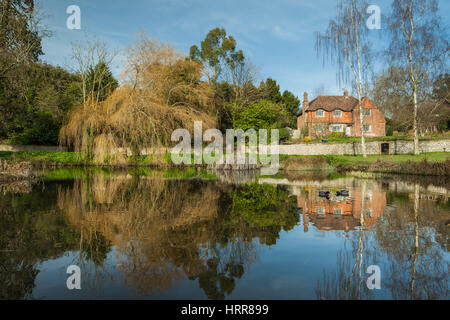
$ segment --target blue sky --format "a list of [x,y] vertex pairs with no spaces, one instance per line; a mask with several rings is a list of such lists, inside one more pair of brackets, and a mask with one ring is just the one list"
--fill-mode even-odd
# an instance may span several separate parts
[[[327,63],[324,66],[322,58],[317,56],[314,47],[314,35],[316,31],[325,31],[329,21],[335,14],[336,0],[208,0],[80,0],[41,0],[42,11],[47,15],[45,23],[54,33],[52,37],[44,41],[45,61],[65,67],[70,67],[71,42],[85,39],[85,34],[107,41],[110,47],[122,50],[132,44],[139,32],[144,31],[149,36],[164,42],[168,42],[179,51],[187,55],[191,45],[200,43],[211,28],[222,27],[237,40],[237,44],[259,69],[260,80],[269,77],[277,80],[282,90],[287,89],[302,98],[304,90],[311,94],[315,89],[323,86],[328,94],[342,94],[343,86],[336,83],[336,67]],[[82,30],[70,30],[66,28],[66,8],[70,5],[77,5],[81,8]],[[382,14],[387,14],[390,9],[391,0],[373,0],[368,3],[380,6]],[[379,32],[384,30],[372,30],[373,42],[376,50],[383,49],[386,42],[379,38]],[[450,0],[440,0],[440,17],[448,17],[450,10]],[[116,75],[120,72],[122,53],[114,63],[113,70]],[[386,27],[382,20],[382,29]]]

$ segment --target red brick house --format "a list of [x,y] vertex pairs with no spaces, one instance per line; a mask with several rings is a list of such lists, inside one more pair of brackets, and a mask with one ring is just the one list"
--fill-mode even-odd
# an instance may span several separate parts
[[[360,131],[359,108],[358,99],[348,95],[348,91],[345,91],[343,96],[319,96],[310,102],[308,100],[308,95],[305,91],[302,108],[297,115],[297,125],[299,130],[307,130],[308,136],[325,137],[334,132],[338,132],[345,136],[356,137],[361,136]],[[385,136],[385,127],[386,121],[380,109],[368,98],[364,96],[363,101],[363,120],[365,135],[369,137]]]

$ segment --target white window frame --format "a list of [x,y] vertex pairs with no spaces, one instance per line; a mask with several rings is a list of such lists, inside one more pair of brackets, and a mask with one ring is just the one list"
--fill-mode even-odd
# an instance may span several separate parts
[[[325,127],[324,124],[316,124],[315,127],[315,131],[318,132],[323,132],[325,131]],[[318,128],[319,126],[320,130]]]
[[316,215],[320,216],[324,216],[325,214],[325,207],[316,207]]
[[[317,111],[316,109],[315,116],[321,118],[325,117],[325,110],[321,109],[318,109]],[[321,115],[317,114],[320,112],[321,112]]]
[[369,108],[363,108],[362,111],[363,116],[371,116],[371,109]]
[[[329,131],[332,132],[338,132],[343,133],[344,131],[344,125],[342,124],[330,124]],[[339,130],[335,130],[332,128],[339,126],[340,129]]]
[[333,210],[333,215],[342,215],[342,208],[340,207],[334,207]]
[[[363,124],[363,128],[364,132],[372,132],[372,125],[368,124]],[[368,130],[365,129],[366,126],[368,126]]]
[[367,201],[372,201],[372,192],[367,192],[364,196],[364,200]]
[[[333,117],[337,118],[341,118],[342,116],[342,111],[340,110],[334,110],[333,113]],[[338,115],[336,115],[336,112],[338,112]]]

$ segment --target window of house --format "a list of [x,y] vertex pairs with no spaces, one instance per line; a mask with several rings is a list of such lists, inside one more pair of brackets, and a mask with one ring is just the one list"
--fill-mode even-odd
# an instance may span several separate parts
[[321,216],[325,215],[325,208],[323,207],[316,207],[316,214]]
[[363,124],[363,130],[366,132],[371,132],[371,125],[369,125],[365,124],[364,126]]
[[342,215],[342,208],[333,208],[333,215]]
[[333,116],[336,117],[342,117],[342,111],[340,110],[334,110],[333,112]]
[[325,111],[320,109],[316,111],[316,117],[324,117],[325,115]]
[[324,130],[324,125],[322,124],[316,124],[315,127],[316,132],[323,132]]
[[371,109],[370,109],[364,108],[366,109],[362,109],[362,112],[363,116],[370,116],[371,114]]
[[367,201],[372,201],[372,194],[371,192],[367,192],[364,196],[364,200]]
[[330,131],[333,132],[343,132],[344,130],[344,125],[342,124],[334,124],[330,125]]

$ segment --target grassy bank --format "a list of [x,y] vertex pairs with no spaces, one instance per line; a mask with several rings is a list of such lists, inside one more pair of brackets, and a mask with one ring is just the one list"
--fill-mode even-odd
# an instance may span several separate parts
[[114,157],[106,157],[102,163],[90,160],[83,153],[67,152],[48,152],[44,151],[28,152],[30,151],[18,152],[0,151],[0,159],[16,162],[20,162],[24,161],[31,162],[35,168],[51,168],[74,167],[85,167],[89,166],[96,167],[117,167],[140,166],[154,166],[171,167],[171,162],[170,155],[155,155],[134,157],[130,157],[125,161],[114,161]]
[[450,176],[450,153],[444,152],[438,152],[434,153],[428,153],[417,155],[368,155],[366,159],[362,156],[341,155],[311,156],[281,156],[280,158],[283,169],[287,171],[304,170],[316,170],[320,171],[327,170],[327,171],[334,170],[341,172],[359,171],[364,172],[406,174],[442,176]]
[[[410,174],[439,176],[437,175],[450,176],[450,153],[446,152],[436,152],[417,155],[368,155],[366,159],[361,156],[341,155],[309,156],[292,156],[280,155],[281,168],[286,171],[306,171],[339,172],[360,171],[365,172]],[[112,159],[108,159],[102,164],[95,163],[87,160],[83,154],[66,152],[0,152],[0,160],[6,160],[14,162],[29,162],[36,168],[56,168],[79,167],[148,167],[171,168],[175,167],[172,162],[170,154],[133,157],[129,157],[125,163],[115,163]]]

